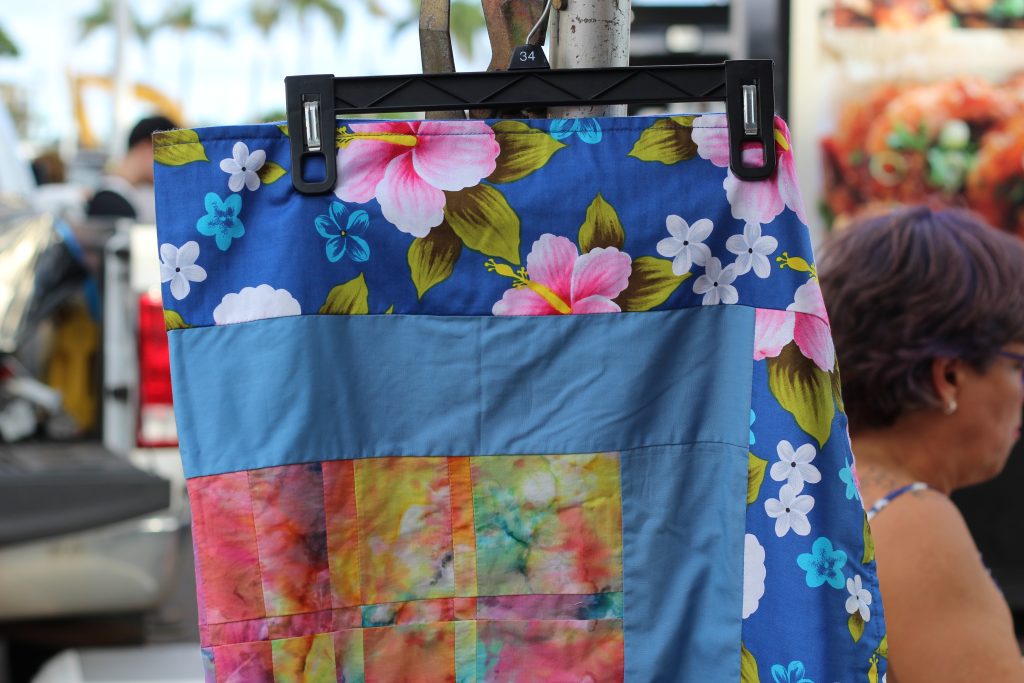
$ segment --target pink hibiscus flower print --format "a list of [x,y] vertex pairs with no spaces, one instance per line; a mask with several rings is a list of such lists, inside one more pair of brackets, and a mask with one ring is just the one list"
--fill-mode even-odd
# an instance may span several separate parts
[[757,309],[755,315],[754,361],[777,356],[789,342],[795,341],[802,354],[814,362],[819,369],[826,372],[832,371],[835,365],[835,351],[820,288],[816,280],[812,279],[796,290],[794,302],[784,311],[771,309]]
[[545,233],[533,244],[525,267],[514,272],[510,266],[489,261],[487,265],[489,270],[514,279],[514,284],[492,308],[493,315],[540,315],[610,313],[621,312],[620,307],[613,300],[627,287],[632,268],[631,256],[614,247],[596,248],[580,256],[575,244],[565,237]]
[[338,177],[335,193],[343,202],[364,203],[376,197],[385,219],[402,231],[423,238],[444,219],[445,191],[455,191],[476,185],[495,170],[499,147],[492,129],[482,121],[426,121],[358,123],[349,124],[355,137],[337,153]]
[[[751,223],[766,224],[772,222],[787,207],[794,211],[802,223],[807,224],[807,217],[797,181],[795,165],[788,129],[781,118],[775,117],[775,134],[777,165],[775,173],[768,179],[760,181],[743,181],[738,179],[729,171],[723,184],[732,210],[733,217]],[[719,167],[729,168],[729,139],[724,116],[705,115],[694,120],[691,139],[697,145],[698,155]],[[744,162],[754,165],[761,165],[763,158],[762,150],[756,147],[743,150]]]

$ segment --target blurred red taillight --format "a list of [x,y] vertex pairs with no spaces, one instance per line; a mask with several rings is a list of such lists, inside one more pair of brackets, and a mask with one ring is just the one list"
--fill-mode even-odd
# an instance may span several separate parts
[[178,441],[173,412],[169,352],[162,302],[159,294],[145,294],[139,296],[138,321],[139,378],[139,415],[137,433],[137,443],[139,447],[166,447],[177,446]]

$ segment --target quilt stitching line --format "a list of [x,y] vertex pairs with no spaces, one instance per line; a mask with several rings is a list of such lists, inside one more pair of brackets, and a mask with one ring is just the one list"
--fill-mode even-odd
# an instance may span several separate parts
[[[334,318],[357,317],[389,319],[397,320],[407,316],[423,319],[497,319],[503,316],[483,315],[447,315],[404,313],[378,314],[334,314],[312,313],[244,321],[221,324],[197,324],[187,328],[168,330],[168,335],[187,333],[191,330],[200,330],[224,328],[239,325],[252,325],[271,320],[290,318]],[[575,314],[579,316],[591,315],[596,316],[647,316],[679,311],[696,311],[709,310],[717,307],[692,303],[684,306],[647,311],[626,311],[615,313]],[[800,311],[790,311],[785,308],[772,307],[739,302],[734,304],[719,304],[719,306],[741,307],[750,309],[793,313],[809,316],[829,325],[829,321],[818,314]],[[537,324],[549,324],[543,321],[547,321],[551,324],[565,316],[531,315],[527,316],[511,316],[518,318],[529,319]]]
[[[363,455],[320,458],[308,460],[282,463],[244,470],[232,470],[189,477],[189,481],[221,476],[237,472],[256,472],[277,467],[317,463],[347,461],[358,461],[392,457],[458,457],[462,458],[485,457],[515,457],[539,455],[533,451],[520,453],[516,452],[506,452],[498,454],[467,454],[445,455],[441,453],[422,452],[367,456]],[[560,449],[560,452],[542,454],[546,455],[576,455],[592,453],[623,453],[653,448],[678,447],[692,447],[704,445],[719,445],[741,449],[746,454],[749,444],[710,439],[700,440],[672,441],[613,448],[586,448]]]
[[[298,612],[272,616],[210,623],[209,626],[221,626],[256,622],[266,619],[273,619],[293,617],[299,617],[318,614],[328,611],[345,610],[355,610],[364,607],[407,604],[421,602],[475,598],[479,599],[498,598],[513,598],[524,597],[528,598],[545,597],[568,597],[602,595],[619,593],[624,591],[609,591],[596,593],[530,593],[471,595],[458,595],[436,598],[423,598],[412,600],[386,601],[364,605],[354,605],[322,610]],[[480,619],[490,621],[507,621],[502,619]],[[534,619],[541,621],[551,621],[560,619]],[[471,621],[467,619],[452,619],[456,621]],[[595,621],[605,620],[602,618],[589,619]]]
[[253,525],[254,541],[255,541],[257,556],[257,568],[260,579],[260,591],[262,596],[264,607],[264,618],[271,617],[270,608],[267,602],[267,596],[266,583],[263,568],[263,554],[260,547],[259,528],[256,521],[253,502],[252,487],[252,470],[246,470],[246,490],[249,500],[248,506]]
[[[490,137],[490,134],[475,132],[449,133],[432,132],[424,133],[416,132],[416,137]],[[246,140],[253,141],[276,142],[290,142],[290,135],[285,134],[281,130],[281,136],[245,136]],[[493,136],[526,136],[538,133],[551,133],[540,128],[531,128],[531,131],[494,131]],[[177,141],[154,144],[154,149],[161,149],[192,145],[196,144],[195,141]],[[210,136],[200,138],[200,142],[225,142],[237,140],[238,136]],[[642,127],[619,127],[601,128],[602,132],[644,132]],[[657,119],[671,119],[680,116],[725,116],[718,112],[651,117]],[[376,123],[381,123],[381,120],[365,119],[366,120],[340,119],[347,125],[351,124],[360,125]],[[404,137],[409,134],[381,132],[373,135],[381,137]],[[727,129],[728,125],[708,125],[695,128],[720,129]],[[202,131],[204,128],[185,128],[165,132]],[[271,125],[286,125],[285,121],[265,124],[252,124],[256,126]],[[553,121],[558,119],[543,119]]]
[[[345,629],[337,629],[306,635],[272,639],[249,640],[227,643],[203,645],[203,649],[210,649],[227,648],[246,645],[269,645],[276,641],[315,637],[321,635],[331,635],[339,633],[348,633],[372,631],[393,628],[395,626],[372,626],[370,627],[357,627]],[[607,618],[605,619],[562,619],[542,620],[520,619],[511,620],[485,619],[419,622],[399,625],[408,627],[419,626],[443,625],[461,623],[473,624],[486,623],[517,623],[535,621],[557,623],[561,622],[576,623],[589,623],[596,622],[613,624],[617,622],[623,622],[623,618]]]

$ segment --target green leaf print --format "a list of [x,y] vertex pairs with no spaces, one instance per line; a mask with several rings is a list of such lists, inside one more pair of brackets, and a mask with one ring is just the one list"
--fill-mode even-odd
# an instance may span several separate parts
[[768,461],[758,457],[751,452],[748,461],[748,477],[747,500],[748,505],[753,503],[757,500],[764,478],[768,463]]
[[645,162],[658,162],[669,165],[694,158],[697,154],[697,146],[692,139],[692,117],[660,118],[651,126],[643,132],[628,155]]
[[854,612],[848,619],[848,627],[854,642],[859,642],[865,630],[865,623],[864,621],[858,612]]
[[830,374],[823,371],[801,353],[795,342],[790,342],[782,350],[779,356],[767,359],[770,390],[784,410],[792,414],[800,428],[818,441],[819,447],[823,446],[830,436],[835,409]]
[[648,311],[665,302],[681,283],[691,276],[691,272],[678,276],[673,273],[671,261],[654,257],[644,257],[632,260],[632,269],[627,288],[614,300],[623,311]]
[[863,564],[867,564],[875,559],[875,548],[872,534],[871,533],[867,517],[865,514],[863,528],[864,552],[862,562]]
[[283,167],[271,161],[268,161],[256,172],[263,184],[271,184],[284,176],[287,172]]
[[418,297],[421,299],[428,290],[449,278],[461,253],[462,243],[446,221],[432,229],[426,237],[415,239],[409,247],[407,258]]
[[740,683],[760,683],[757,663],[754,657],[745,647],[741,642],[741,674]]
[[625,232],[616,211],[599,192],[588,208],[585,219],[579,230],[578,241],[581,252],[586,253],[595,248],[601,248],[614,247],[622,251],[625,240]]
[[507,183],[517,181],[544,167],[555,153],[567,146],[556,140],[546,132],[535,129],[519,121],[500,121],[493,126],[500,149],[496,162],[496,170],[486,179],[493,183]]
[[199,140],[198,134],[193,130],[173,130],[154,133],[153,137],[154,151],[154,163],[171,166],[179,166],[198,161],[209,161],[204,147]]
[[446,193],[445,217],[450,226],[467,247],[489,256],[499,257],[513,264],[520,264],[520,219],[511,207],[503,194],[492,186],[480,184],[460,191]]
[[368,289],[364,278],[362,273],[352,280],[334,287],[329,293],[325,303],[319,310],[319,314],[342,315],[360,315],[369,313],[368,300]]
[[841,381],[838,363],[838,359],[837,359],[830,376],[833,394],[836,405],[839,412],[845,414],[845,407],[842,396],[841,387]]
[[193,327],[185,322],[180,314],[173,310],[165,309],[164,314],[165,326],[166,330],[187,329]]

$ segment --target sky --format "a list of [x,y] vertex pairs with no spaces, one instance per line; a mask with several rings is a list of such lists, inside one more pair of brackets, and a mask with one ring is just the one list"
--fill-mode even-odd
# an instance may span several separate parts
[[[415,26],[396,37],[388,21],[371,16],[358,1],[340,0],[349,18],[341,38],[334,37],[328,21],[311,11],[307,35],[301,35],[296,18],[288,17],[265,42],[246,16],[247,0],[196,2],[203,22],[221,24],[228,28],[227,38],[198,32],[183,39],[169,30],[155,35],[145,48],[133,39],[127,51],[130,77],[153,87],[183,104],[187,126],[240,124],[270,112],[284,110],[284,76],[305,73],[333,73],[338,76],[411,73],[421,71]],[[19,58],[0,57],[0,87],[14,87],[30,116],[29,138],[38,145],[73,138],[75,129],[68,73],[110,75],[113,68],[113,31],[104,27],[81,41],[79,19],[99,4],[99,0],[4,0],[0,23],[22,51]],[[84,100],[93,126],[102,137],[111,135],[113,102],[104,91],[92,90]],[[455,51],[458,70],[486,69],[487,53],[486,35],[479,35],[473,61]],[[155,19],[171,0],[132,0],[133,9],[144,19]],[[398,11],[408,6],[408,0],[387,0],[381,4]],[[150,113],[148,104],[133,105],[131,119]]]

